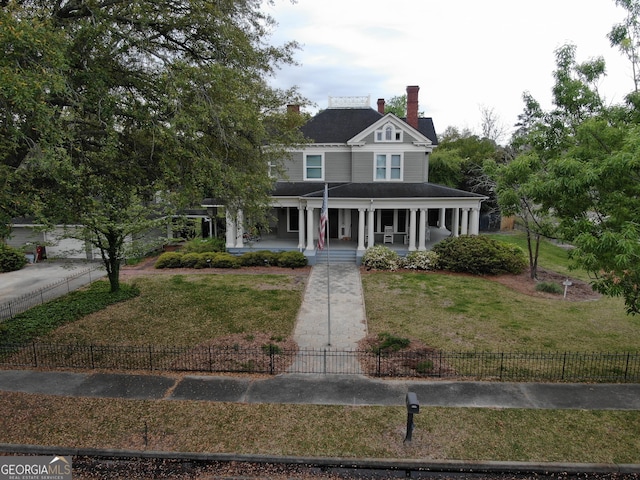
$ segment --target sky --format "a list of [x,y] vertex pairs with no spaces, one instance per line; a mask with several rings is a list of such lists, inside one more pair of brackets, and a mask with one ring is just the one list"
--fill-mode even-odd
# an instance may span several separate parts
[[274,0],[274,4],[262,7],[278,22],[270,42],[278,45],[294,39],[302,45],[295,58],[300,65],[281,69],[272,80],[272,85],[279,88],[298,87],[301,93],[317,106],[306,110],[312,113],[327,107],[329,96],[371,96],[371,108],[377,108],[377,98],[387,99],[405,94],[407,85],[419,85],[419,110],[433,119],[437,133],[441,133],[449,126],[480,133],[482,108],[490,110],[510,132],[524,106],[522,95],[527,91],[546,109],[550,109],[556,49],[570,42],[577,47],[576,57],[579,63],[601,55],[607,62],[607,75],[598,88],[609,103],[620,103],[633,88],[631,65],[606,37],[612,26],[625,20],[625,11],[610,0],[299,0]]

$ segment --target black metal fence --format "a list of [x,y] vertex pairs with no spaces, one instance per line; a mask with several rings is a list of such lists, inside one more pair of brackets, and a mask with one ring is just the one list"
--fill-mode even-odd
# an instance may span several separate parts
[[50,300],[67,294],[73,290],[77,289],[92,282],[105,274],[97,272],[102,266],[94,266],[86,268],[56,282],[54,282],[36,291],[33,291],[4,303],[0,304],[0,321],[10,319],[21,313],[35,306],[40,305]]
[[0,367],[12,368],[80,369],[250,373],[274,374],[291,373],[358,374],[381,377],[410,377],[505,381],[590,382],[640,382],[640,353],[524,352],[520,353],[456,352],[399,352],[343,351],[331,349],[285,351],[273,345],[255,349],[227,348],[201,346],[195,347],[76,345],[32,343],[24,345],[12,345],[0,347]]

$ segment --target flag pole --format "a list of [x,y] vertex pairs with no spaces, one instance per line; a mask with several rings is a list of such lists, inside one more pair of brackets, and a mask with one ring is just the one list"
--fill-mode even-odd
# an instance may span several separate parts
[[327,250],[326,262],[327,266],[327,304],[328,346],[331,346],[331,312],[330,289],[330,265],[329,232],[330,230],[328,226],[329,221],[328,208],[328,184],[325,183],[324,188],[323,199],[319,222],[319,234],[318,249],[323,250],[326,244]]
[[331,346],[331,312],[330,289],[330,259],[329,261],[330,253],[330,241],[329,234],[330,230],[329,225],[329,220],[327,217],[327,222],[326,226],[327,230],[326,240],[327,250],[327,255],[326,259],[327,267],[327,306],[328,342],[328,346]]

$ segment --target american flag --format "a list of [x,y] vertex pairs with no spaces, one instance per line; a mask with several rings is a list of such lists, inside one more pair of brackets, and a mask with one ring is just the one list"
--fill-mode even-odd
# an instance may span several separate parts
[[321,250],[325,247],[325,236],[326,228],[328,220],[328,189],[327,184],[325,184],[324,191],[323,201],[321,210],[320,214],[319,225],[319,230],[318,249]]

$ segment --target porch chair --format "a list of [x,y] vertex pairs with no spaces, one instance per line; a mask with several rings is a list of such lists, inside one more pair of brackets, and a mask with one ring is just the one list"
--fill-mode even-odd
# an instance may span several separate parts
[[384,229],[383,243],[389,243],[393,244],[393,226],[385,226]]

